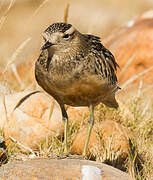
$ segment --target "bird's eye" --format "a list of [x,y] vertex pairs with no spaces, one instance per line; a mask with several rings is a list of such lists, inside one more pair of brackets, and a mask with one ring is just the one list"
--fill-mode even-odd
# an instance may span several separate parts
[[68,34],[66,34],[62,37],[66,39],[69,38],[70,35]]

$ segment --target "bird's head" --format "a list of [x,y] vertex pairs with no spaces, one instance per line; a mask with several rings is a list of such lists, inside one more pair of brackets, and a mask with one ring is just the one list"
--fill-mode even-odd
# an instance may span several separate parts
[[78,32],[71,24],[61,23],[54,23],[45,30],[43,34],[43,37],[45,41],[45,43],[42,47],[41,50],[49,49],[53,48],[54,50],[58,50],[65,51],[70,48],[74,46],[75,45],[79,44],[81,38],[81,33]]

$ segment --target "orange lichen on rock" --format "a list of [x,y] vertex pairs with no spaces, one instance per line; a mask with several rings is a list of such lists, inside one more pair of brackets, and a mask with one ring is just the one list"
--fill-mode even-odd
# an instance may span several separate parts
[[[145,13],[141,16],[136,19],[134,19],[127,23],[127,25],[122,27],[114,32],[106,38],[103,41],[104,45],[112,51],[115,56],[115,57],[121,68],[120,72],[119,73],[119,80],[121,84],[136,74],[140,73],[149,68],[153,67],[153,49],[152,51],[153,43],[153,11],[150,11]],[[150,70],[150,71],[139,78],[138,79],[138,80],[143,79],[144,82],[151,83],[153,82],[153,69]]]
[[34,94],[32,95],[23,102],[19,107],[14,110],[14,109],[16,105],[19,101],[21,99],[25,96],[30,93],[30,91],[26,91],[24,92],[16,93],[4,96],[5,98],[5,102],[1,101],[0,104],[0,112],[1,116],[0,127],[4,131],[6,143],[7,145],[10,141],[10,136],[12,137],[21,143],[32,148],[37,146],[41,140],[45,140],[47,136],[52,136],[50,135],[58,136],[62,136],[64,130],[61,113],[59,105],[55,102],[52,115],[50,121],[49,118],[49,110],[51,102],[51,98],[50,98],[46,95],[45,94],[40,92],[41,93]]

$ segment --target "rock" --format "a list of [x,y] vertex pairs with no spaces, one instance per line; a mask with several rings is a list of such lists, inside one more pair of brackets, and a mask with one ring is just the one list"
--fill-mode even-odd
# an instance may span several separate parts
[[[119,105],[120,110],[120,114],[122,118],[122,122],[126,122],[126,126],[133,126],[133,122],[134,123],[136,127],[142,129],[143,126],[147,126],[147,123],[149,126],[149,119],[153,119],[153,105],[152,107],[153,101],[153,84],[139,83],[140,84],[136,83],[135,84],[131,84],[121,90],[117,96],[117,98]],[[135,120],[138,119],[137,121]]]
[[[132,138],[132,134],[129,130],[118,123],[113,121],[108,120],[100,123],[95,124],[92,131],[88,147],[88,157],[91,156],[95,157],[103,162],[109,162],[113,165],[117,166],[118,167],[123,164],[128,155],[130,148],[129,142],[129,138]],[[80,130],[80,131],[76,136],[74,140],[72,145],[71,152],[73,154],[77,154],[81,155],[83,151],[84,146],[87,134],[87,128],[84,128]]]
[[69,121],[72,122],[72,121],[75,122],[77,121],[78,122],[80,123],[83,122],[87,117],[88,119],[89,111],[88,107],[73,107],[69,106],[67,109],[68,117],[69,117]]
[[[115,57],[121,68],[120,72],[119,73],[119,80],[122,84],[130,78],[135,75],[143,71],[152,67],[153,67],[153,50],[152,51],[153,43],[153,11],[150,11],[145,13],[141,16],[128,22],[127,24],[119,29],[118,29],[103,40],[104,45],[111,50]],[[136,80],[144,79],[143,80],[144,82],[151,83],[153,82],[153,68],[151,70]]]
[[39,145],[40,141],[45,140],[47,136],[48,137],[52,135],[57,136],[62,136],[63,134],[64,129],[62,119],[61,111],[59,105],[55,102],[52,115],[50,121],[49,118],[49,111],[51,104],[52,99],[48,96],[42,92],[37,93],[32,95],[28,98],[18,107],[14,110],[15,107],[19,101],[21,99],[28,94],[32,92],[30,91],[23,91],[25,92],[16,93],[8,95],[1,97],[0,102],[0,128],[4,130],[6,144],[10,143],[10,136],[21,143],[22,144],[31,148],[35,148]]
[[69,179],[69,180],[74,179],[86,179],[91,180],[89,179],[101,180],[99,179],[108,180],[118,180],[116,179],[125,180],[129,180],[129,175],[119,170],[105,164],[86,160],[66,159],[61,160],[47,159],[34,159],[36,160],[31,160],[23,162],[24,161],[15,161],[2,166],[0,169],[0,179],[2,179],[6,180],[11,178],[12,179],[21,179],[25,180],[38,179],[44,179],[48,180],[50,179],[54,180]]

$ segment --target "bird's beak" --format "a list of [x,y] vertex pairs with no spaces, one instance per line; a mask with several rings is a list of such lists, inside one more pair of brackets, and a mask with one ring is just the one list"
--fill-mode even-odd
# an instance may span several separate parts
[[47,41],[41,48],[41,50],[44,50],[52,46],[53,44]]

